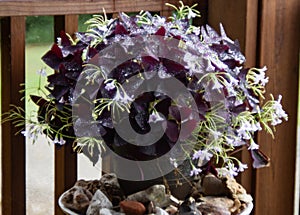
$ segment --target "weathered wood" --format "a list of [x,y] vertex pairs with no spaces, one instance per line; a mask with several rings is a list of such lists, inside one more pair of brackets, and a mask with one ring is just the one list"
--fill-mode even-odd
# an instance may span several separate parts
[[[20,88],[20,84],[25,82],[25,17],[9,17],[1,20],[1,52],[2,85],[2,112],[7,112],[10,108],[10,103],[25,108],[24,101],[20,101],[22,96],[19,92]],[[24,130],[25,127],[16,129],[11,123],[6,123],[2,125],[2,185],[2,214],[9,215],[20,215],[25,214],[25,139],[23,135],[14,135],[20,129]]]
[[[258,0],[229,0],[225,1],[221,0],[210,0],[208,3],[208,24],[219,31],[219,23],[222,23],[228,36],[233,39],[238,39],[242,52],[244,53],[247,60],[245,66],[250,67],[256,66],[257,34]],[[254,172],[251,166],[251,159],[249,154],[247,150],[244,150],[241,154],[237,155],[244,162],[248,164],[248,169],[239,176],[239,180],[249,193],[250,191],[253,196],[254,195],[253,188],[254,184],[253,177]]]
[[289,115],[289,121],[278,127],[274,140],[268,135],[262,134],[257,137],[262,146],[261,148],[271,159],[271,166],[257,171],[256,189],[255,214],[259,215],[272,214],[293,214],[293,208],[295,173],[295,158],[297,138],[296,139],[298,92],[299,64],[300,27],[299,25],[300,15],[300,2],[297,0],[278,0],[274,1],[268,0],[263,0],[261,5],[260,34],[259,65],[268,65],[268,73],[270,80],[267,89],[267,97],[271,92],[277,97],[281,93],[283,97],[283,106]]
[[[77,153],[73,151],[71,141],[63,147],[59,149],[55,149],[55,207],[55,215],[63,215],[63,213],[59,207],[57,201],[60,195],[65,191],[73,186],[77,179]],[[67,15],[65,16],[54,16],[54,26],[55,38],[59,36],[60,31],[63,30],[71,35],[77,31],[78,25],[78,15]]]
[[168,2],[178,4],[178,1],[172,0],[168,1],[164,0],[146,0],[142,1],[134,0],[130,1],[126,0],[113,0],[81,1],[57,1],[59,0],[51,1],[46,1],[0,1],[0,17],[2,16],[25,15],[23,16],[40,15],[57,15],[80,14],[96,14],[101,13],[104,7],[107,13],[114,13],[122,11],[127,12],[131,12],[143,10],[156,11],[162,11],[166,10],[165,2]]

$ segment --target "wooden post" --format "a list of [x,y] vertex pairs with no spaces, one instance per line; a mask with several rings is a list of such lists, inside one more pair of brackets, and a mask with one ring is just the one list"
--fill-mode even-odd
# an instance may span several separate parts
[[[228,36],[233,40],[238,39],[241,49],[245,56],[247,60],[245,66],[248,67],[256,67],[257,35],[257,27],[258,5],[258,0],[238,0],[240,1],[232,0],[210,0],[208,3],[208,24],[212,26],[214,29],[219,30],[219,23],[222,23]],[[249,154],[247,150],[245,150],[240,154],[238,155],[242,161],[248,164],[248,169],[239,176],[239,180],[249,193],[253,196],[255,195],[254,190],[255,182],[253,181],[255,172],[253,170],[251,166],[251,159]]]
[[[24,100],[20,101],[22,96],[19,92],[20,88],[20,84],[25,82],[25,17],[21,16],[19,17],[1,18],[1,58],[2,92],[1,98],[2,100],[2,113],[9,111],[11,103],[21,107],[25,108]],[[11,123],[6,123],[2,125],[2,176],[2,215],[20,215],[25,214],[26,210],[25,187],[25,139],[23,135],[15,135],[18,129],[23,129],[21,128],[16,129]]]
[[[271,167],[257,170],[256,189],[255,214],[259,215],[274,214],[293,214],[295,171],[295,162],[296,146],[298,93],[300,32],[299,24],[300,16],[300,2],[297,0],[279,0],[275,1],[269,0],[261,0],[260,36],[259,62],[260,66],[267,65],[270,79],[267,89],[267,98],[271,92],[277,98],[280,93],[283,97],[283,106],[289,116],[289,121],[284,123],[278,127],[273,141],[270,135],[262,134],[257,137],[261,144],[261,148],[271,159]],[[296,215],[299,211],[294,211]]]
[[[55,149],[55,207],[55,215],[63,215],[63,213],[59,207],[57,203],[59,196],[65,191],[73,186],[77,179],[77,153],[73,151],[72,147],[72,143],[69,143],[59,149]],[[55,38],[59,36],[60,31],[63,30],[71,35],[78,30],[78,15],[66,15],[64,16],[55,16],[54,19]]]

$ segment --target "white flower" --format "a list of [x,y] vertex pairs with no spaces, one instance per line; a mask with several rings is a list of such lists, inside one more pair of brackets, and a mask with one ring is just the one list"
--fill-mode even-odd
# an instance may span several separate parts
[[193,168],[190,172],[190,176],[196,175],[195,176],[202,172],[203,171],[199,168],[197,168],[193,166]]
[[216,152],[222,152],[222,148],[219,146],[215,145],[211,147],[212,150]]
[[59,103],[65,103],[66,102],[64,98],[65,97],[61,97],[61,100],[60,98]]
[[57,137],[58,136],[56,136],[53,142],[55,144],[63,145],[67,142],[62,138],[60,136],[59,140]]
[[282,96],[283,95],[279,95],[277,102],[276,100],[275,100],[272,107],[274,110],[274,114],[272,116],[272,120],[271,125],[275,126],[281,123],[282,122],[282,118],[286,120],[287,120],[288,116],[284,110],[283,109],[281,104]]
[[109,91],[115,89],[116,88],[114,82],[112,81],[113,82],[106,83],[105,87],[104,88]]
[[25,130],[20,132],[22,133],[20,134],[23,134],[23,136],[28,138],[34,141],[38,138],[38,135],[40,135],[44,132],[41,131],[43,131],[42,127],[38,126],[34,124],[31,123],[27,125]]
[[221,132],[213,130],[210,130],[210,134],[211,134],[214,140],[218,140],[222,135]]
[[228,170],[230,175],[233,177],[238,175],[238,170],[234,165],[234,164],[230,162],[231,163],[228,163],[226,167]]
[[214,84],[212,88],[213,89],[218,89],[216,90],[223,88],[223,86],[217,79],[216,81],[215,79]]
[[184,67],[187,69],[188,69],[191,74],[196,73],[200,73],[200,71],[201,71],[199,67],[200,67],[198,61],[199,63],[199,58],[195,55],[190,54],[192,53],[186,52],[184,56],[184,61],[188,64]]
[[232,177],[230,174],[230,173],[227,168],[222,167],[224,168],[219,168],[217,169],[218,173],[219,176],[222,177]]
[[117,91],[114,98],[112,99],[118,102],[121,102],[125,104],[129,104],[128,103],[133,101],[134,100],[130,97],[124,92],[121,94],[119,91],[118,89]]
[[32,136],[30,132],[26,129],[27,130],[21,131],[21,135],[22,133],[24,137],[26,137],[31,138]]
[[60,38],[62,37],[57,37],[57,45],[60,46],[61,46],[62,39]]
[[155,123],[160,121],[164,121],[164,118],[162,117],[161,116],[158,112],[154,111],[153,111],[149,117],[148,123],[152,123],[151,122]]
[[244,170],[248,168],[247,164],[242,164],[244,163],[239,162],[239,166],[238,170],[239,172],[243,172]]
[[253,76],[253,83],[255,84],[259,84],[263,86],[267,85],[265,84],[268,83],[269,79],[269,77],[267,77],[266,78],[265,73],[267,69],[265,65],[262,69],[257,69],[255,70],[259,73],[255,73]]
[[246,129],[242,127],[238,129],[237,128],[238,136],[238,137],[242,139],[247,140],[251,139],[251,135],[248,130],[249,129]]
[[251,139],[252,136],[251,133],[254,132],[258,131],[262,129],[259,122],[254,122],[250,123],[250,122],[244,120],[240,125],[239,129],[237,129],[238,135],[238,137],[243,138],[241,139],[247,140]]
[[252,138],[250,141],[250,147],[249,145],[248,150],[254,150],[259,148],[259,145],[255,143],[255,142]]
[[45,69],[41,69],[36,72],[37,74],[42,76],[45,77],[47,76],[47,74]]
[[175,158],[170,158],[170,163],[176,168],[178,168],[178,164]]
[[166,19],[167,18],[163,17],[157,15],[155,16],[154,17],[152,21],[152,23],[156,26],[161,26],[165,24],[166,20]]
[[187,9],[189,10],[188,14],[187,18],[188,16],[188,19],[194,18],[198,15],[197,14],[193,12],[191,8]]
[[229,145],[233,145],[236,140],[234,138],[226,136],[225,139],[226,143]]
[[194,153],[193,156],[193,160],[198,159],[204,161],[208,161],[212,158],[213,154],[207,151],[209,150],[205,149],[204,150],[200,150]]
[[193,28],[192,32],[196,35],[198,36],[200,33],[200,27],[193,27]]

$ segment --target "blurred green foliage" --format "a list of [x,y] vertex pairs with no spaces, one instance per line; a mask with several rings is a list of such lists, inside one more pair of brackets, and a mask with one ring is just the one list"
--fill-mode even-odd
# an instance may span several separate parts
[[[30,44],[35,43],[41,43],[39,44],[46,43],[50,43],[54,42],[54,20],[53,16],[30,16],[26,17],[26,43]],[[86,21],[92,17],[92,15],[81,15],[79,16],[78,25],[78,31],[84,31],[86,30],[86,26],[84,25],[85,21]]]

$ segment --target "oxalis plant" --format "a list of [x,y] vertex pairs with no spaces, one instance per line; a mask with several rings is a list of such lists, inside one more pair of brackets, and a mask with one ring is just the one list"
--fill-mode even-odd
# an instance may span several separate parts
[[[38,135],[46,135],[49,141],[60,147],[66,144],[72,144],[75,151],[84,152],[94,163],[109,150],[129,160],[140,161],[147,161],[158,158],[171,151],[168,155],[168,161],[175,170],[184,160],[190,163],[190,176],[211,172],[215,174],[235,176],[248,166],[234,156],[234,152],[244,149],[251,153],[254,168],[268,165],[268,159],[260,150],[255,138],[256,133],[264,130],[274,137],[275,126],[288,118],[281,104],[282,96],[265,95],[265,87],[269,79],[266,75],[267,68],[244,68],[245,58],[241,52],[238,42],[230,39],[220,24],[220,35],[208,25],[199,27],[192,25],[192,19],[200,16],[199,11],[195,10],[196,5],[189,7],[180,2],[178,7],[166,4],[174,9],[173,15],[167,18],[144,11],[132,16],[120,13],[118,18],[108,18],[105,13],[95,16],[86,22],[87,28],[86,32],[78,32],[75,39],[62,31],[57,41],[41,59],[55,72],[47,77],[47,85],[38,87],[36,95],[30,95],[30,101],[39,107],[37,111],[25,116],[24,110],[15,106],[9,112],[4,114],[3,121],[11,121],[16,127],[27,127],[20,133],[36,142]],[[156,141],[147,145],[144,140],[151,139],[154,134]],[[134,133],[125,138],[121,131]],[[44,71],[40,70],[40,78],[44,78]],[[173,83],[171,89],[167,87],[168,83]],[[170,150],[175,146],[180,146],[174,151]],[[130,57],[117,61],[124,56]],[[184,90],[189,94],[184,94]]]

